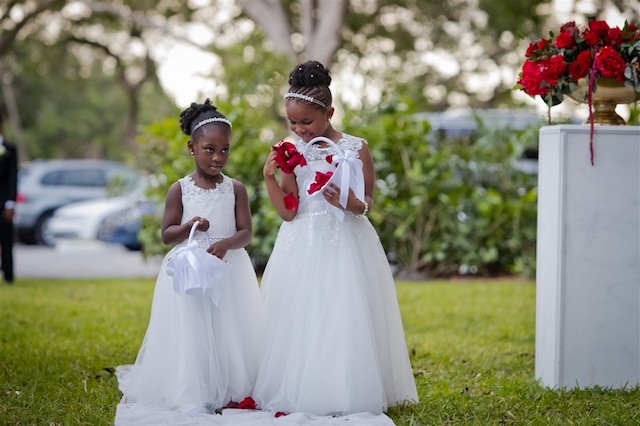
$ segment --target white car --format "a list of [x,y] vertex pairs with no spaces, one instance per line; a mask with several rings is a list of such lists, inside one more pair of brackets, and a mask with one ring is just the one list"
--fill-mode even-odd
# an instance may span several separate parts
[[137,202],[136,197],[126,196],[89,200],[70,203],[62,207],[58,208],[48,222],[44,231],[52,242],[56,244],[63,240],[90,240],[97,241],[98,230],[103,221],[113,214],[133,208]]
[[102,160],[76,159],[72,160],[38,160],[21,165],[18,176],[18,191],[14,222],[17,239],[26,244],[53,245],[54,242],[49,240],[48,223],[55,210],[69,203],[107,197],[111,190],[129,191],[130,188],[136,188],[140,181],[139,173],[122,163]]

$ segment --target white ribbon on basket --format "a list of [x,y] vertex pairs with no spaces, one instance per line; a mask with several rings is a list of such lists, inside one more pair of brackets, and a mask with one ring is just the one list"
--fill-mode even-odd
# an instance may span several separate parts
[[219,302],[221,293],[221,283],[224,276],[231,268],[231,264],[209,253],[205,250],[199,247],[198,242],[193,240],[194,235],[199,222],[195,222],[192,227],[189,234],[188,240],[186,245],[177,249],[167,263],[167,274],[173,277],[173,288],[175,292],[181,295],[187,294],[197,296],[210,296],[217,307]]
[[[337,163],[337,167],[332,176],[323,187],[331,183],[336,183],[340,189],[340,197],[339,202],[343,209],[346,209],[348,201],[349,190],[352,190],[357,198],[363,202],[365,198],[364,191],[364,183],[363,164],[361,160],[357,157],[357,153],[353,151],[344,151],[334,142],[331,139],[321,136],[312,139],[308,142],[303,153],[308,164],[311,161],[307,158],[308,152],[312,145],[319,142],[324,142],[335,148],[337,152],[333,157],[332,164]],[[341,222],[344,217],[344,210],[337,208],[331,209]],[[322,189],[310,195],[310,198],[322,193]],[[313,182],[313,180],[306,185],[307,190]]]

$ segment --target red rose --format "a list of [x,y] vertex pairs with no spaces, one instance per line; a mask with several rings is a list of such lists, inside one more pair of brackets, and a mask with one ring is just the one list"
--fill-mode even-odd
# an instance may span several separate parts
[[275,413],[275,417],[277,418],[288,415],[285,412],[279,411]]
[[518,82],[523,88],[523,89],[528,95],[533,96],[539,95],[542,96],[546,95],[549,91],[549,87],[543,85],[542,75],[541,71],[540,62],[527,60],[524,64],[521,74],[521,77]]
[[624,71],[626,67],[626,62],[614,48],[607,46],[605,46],[598,51],[594,58],[594,64],[601,77],[612,78],[624,83]]
[[589,65],[583,62],[575,62],[568,65],[568,70],[569,74],[572,79],[577,82],[579,79],[583,78],[587,75],[589,71]]
[[288,210],[292,210],[297,211],[298,209],[298,200],[297,196],[293,193],[290,193],[284,197],[284,201],[285,207]]
[[278,166],[284,173],[292,174],[296,166],[302,166],[306,165],[306,161],[304,157],[296,148],[294,144],[284,141],[279,141],[281,142],[271,148],[277,153],[275,159]]
[[590,46],[594,46],[598,43],[599,39],[599,37],[597,33],[587,30],[586,30],[583,35],[584,38],[586,43]]
[[561,32],[557,37],[555,43],[556,47],[560,48],[561,49],[569,49],[575,46],[576,44],[575,38],[570,33],[566,32]]
[[310,195],[320,190],[326,184],[333,174],[334,173],[330,171],[325,173],[320,172],[316,172],[316,177],[314,183],[313,181],[307,191],[309,195]]
[[238,409],[248,409],[255,410],[257,406],[253,398],[251,397],[247,397],[241,401],[237,406]]
[[536,59],[547,47],[550,43],[550,41],[546,39],[542,39],[538,41],[530,43],[525,55],[527,58]]
[[332,164],[333,160],[333,155],[329,155],[325,157],[325,160],[328,162],[326,163]]
[[567,32],[572,34],[577,30],[577,26],[574,20],[570,22],[568,22],[561,26],[560,31],[561,32]]
[[586,42],[589,46],[595,46],[600,40],[604,40],[609,32],[609,28],[608,24],[604,21],[594,21],[589,21],[589,26],[585,31],[583,35]]
[[576,81],[586,76],[588,73],[591,66],[591,54],[589,50],[586,50],[581,52],[578,56],[575,61],[569,64],[568,69],[569,74],[574,81]]
[[598,34],[599,37],[603,37],[606,36],[610,28],[606,22],[607,21],[599,20],[591,20],[588,24],[588,29]]
[[529,60],[524,63],[520,80],[517,82],[522,86],[524,91],[531,96],[539,95],[544,96],[548,94],[551,88],[557,84],[558,79],[562,78],[566,68],[562,54],[557,54],[551,57],[540,59],[535,61]]
[[605,41],[606,45],[614,47],[617,47],[621,45],[623,40],[622,34],[622,30],[616,27],[617,28],[610,28],[607,34]]

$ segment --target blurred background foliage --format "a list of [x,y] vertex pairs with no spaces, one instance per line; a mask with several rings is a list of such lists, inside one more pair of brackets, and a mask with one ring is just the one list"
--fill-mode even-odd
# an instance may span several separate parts
[[[332,69],[336,114],[333,126],[368,140],[377,166],[376,204],[370,216],[399,274],[405,277],[520,274],[531,276],[535,272],[536,176],[514,167],[525,149],[536,150],[538,125],[519,130],[496,128],[479,120],[475,133],[463,137],[443,139],[430,131],[430,123],[416,119],[416,113],[445,111],[453,107],[470,109],[535,107],[536,103],[513,89],[528,43],[546,35],[569,17],[579,23],[593,17],[638,20],[640,11],[637,0],[565,1],[561,18],[552,0],[496,1],[361,0],[326,2],[247,0],[205,0],[194,2],[131,0],[108,2],[93,0],[12,0],[0,3],[0,108],[10,119],[4,129],[19,148],[21,161],[44,158],[104,158],[128,162],[152,176],[149,196],[162,205],[169,184],[193,170],[192,160],[186,152],[187,137],[179,132],[177,95],[168,89],[167,80],[189,79],[183,73],[161,78],[160,68],[173,47],[196,49],[215,63],[208,74],[199,76],[212,83],[191,100],[201,102],[208,96],[234,124],[232,155],[225,172],[243,182],[249,191],[255,230],[250,252],[258,270],[266,263],[280,221],[267,199],[262,183],[262,163],[271,145],[287,135],[282,97],[292,65],[310,58],[321,60]],[[141,235],[147,256],[167,251],[159,239],[159,218],[146,218]],[[569,110],[554,111],[554,122],[561,122],[573,113],[569,104]],[[640,115],[636,106],[629,108],[629,124],[638,124]]]

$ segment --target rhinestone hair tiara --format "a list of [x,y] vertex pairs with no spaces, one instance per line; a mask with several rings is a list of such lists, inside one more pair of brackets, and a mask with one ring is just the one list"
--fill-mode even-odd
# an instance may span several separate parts
[[314,103],[326,109],[327,109],[327,106],[322,102],[310,96],[309,96],[302,94],[290,92],[289,92],[284,95],[284,99],[291,98],[296,98],[304,100],[308,102]]
[[232,127],[232,125],[230,121],[225,118],[219,117],[211,117],[213,118],[208,118],[201,121],[196,124],[191,131],[192,135],[197,129],[206,124],[208,124],[214,122],[221,122],[226,124],[230,127]]

